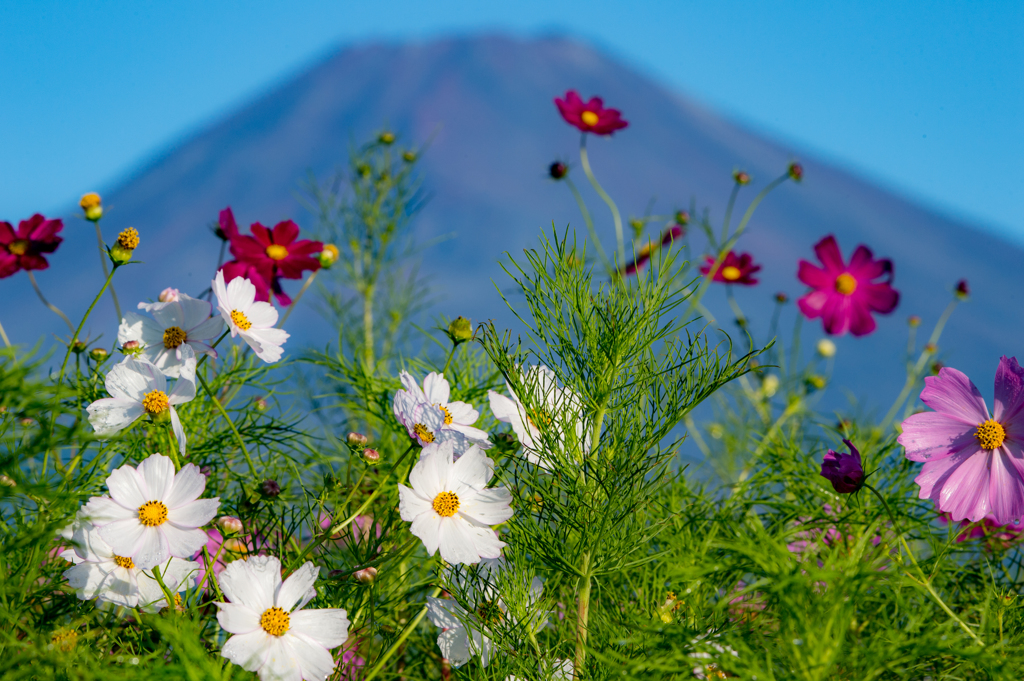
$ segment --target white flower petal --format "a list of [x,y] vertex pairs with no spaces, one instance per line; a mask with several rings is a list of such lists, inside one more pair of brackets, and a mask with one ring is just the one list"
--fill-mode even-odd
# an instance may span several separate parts
[[218,623],[226,631],[232,634],[247,634],[261,629],[260,620],[261,614],[241,604],[216,602],[218,609],[217,617]]
[[147,532],[156,533],[155,529],[146,528],[139,522],[137,516],[127,519],[110,522],[98,527],[99,534],[110,547],[114,554],[125,557],[133,558],[143,541],[144,536]]
[[200,497],[204,491],[207,480],[206,476],[201,473],[199,467],[190,463],[185,465],[176,474],[173,486],[168,495],[164,498],[164,502],[171,510],[179,508],[194,501]]
[[[136,505],[140,506],[147,501],[157,501],[164,502],[172,489],[175,477],[175,466],[169,457],[157,453],[149,456],[139,465],[136,471],[137,477],[141,479],[142,484],[140,488],[145,499]],[[111,496],[117,501],[126,505],[132,505],[125,499],[120,498],[115,494],[108,477],[108,485],[111,489]]]
[[210,522],[218,511],[220,503],[219,498],[209,498],[207,499],[197,499],[175,508],[169,508],[168,521],[172,524],[183,529],[191,529],[203,526]]
[[171,406],[170,411],[170,416],[172,431],[179,448],[179,453],[183,459],[186,455],[187,438],[179,417],[175,408]]
[[121,345],[130,340],[143,341],[143,326],[147,318],[132,311],[127,311],[121,321],[118,330],[118,344]]
[[463,626],[462,621],[457,617],[455,613],[465,614],[465,612],[457,603],[454,599],[445,599],[428,596],[427,601],[427,613],[429,618],[434,625],[443,629],[451,629]]
[[456,461],[452,467],[451,477],[463,483],[480,489],[484,487],[493,475],[494,462],[486,456],[478,446],[473,445]]
[[178,347],[178,352],[181,358],[181,365],[179,371],[179,378],[176,382],[174,387],[168,396],[170,405],[179,405],[190,401],[196,397],[196,372],[197,362],[194,350],[187,343]]
[[303,634],[294,634],[290,631],[283,638],[292,649],[292,653],[299,664],[301,671],[301,677],[307,681],[325,681],[335,667],[335,661],[326,648],[313,639]]
[[233,636],[226,641],[221,650],[221,655],[247,671],[253,672],[259,670],[264,664],[272,637],[263,630],[259,629],[251,633]]
[[252,325],[254,329],[269,329],[273,327],[277,324],[279,315],[275,307],[268,302],[260,301],[255,302],[245,310],[246,316]]
[[510,507],[511,493],[504,487],[481,490],[470,503],[460,504],[459,515],[465,515],[482,524],[490,526],[499,524],[511,518],[514,513]]
[[314,585],[319,573],[319,568],[315,567],[312,562],[306,562],[286,579],[277,589],[275,595],[275,605],[290,612],[301,599],[306,598],[311,590],[315,593]]
[[426,398],[426,401],[433,405],[447,405],[450,397],[450,386],[448,381],[442,375],[435,372],[431,372],[424,380],[424,387],[423,392]]
[[472,655],[469,646],[469,638],[466,629],[459,627],[444,631],[438,636],[437,643],[444,657],[455,667],[460,667],[471,659]]
[[430,512],[421,514],[414,519],[410,528],[410,532],[415,536],[421,539],[429,555],[433,555],[438,551],[440,539],[440,527],[443,519],[432,510]]
[[[168,543],[167,532],[162,530],[167,526],[153,527],[143,527],[143,531],[135,547],[134,553],[128,555],[118,553],[116,545],[110,541],[109,532],[103,532],[119,524],[114,523],[101,529],[102,536],[108,542],[118,555],[125,555],[132,558],[135,566],[141,569],[148,569],[166,562],[172,556]],[[179,555],[178,557],[187,557]]]
[[88,503],[80,510],[79,514],[82,519],[98,527],[114,521],[133,519],[137,518],[137,508],[127,508],[117,503],[109,497],[92,497]]
[[184,559],[190,558],[205,545],[208,540],[208,535],[201,529],[178,527],[174,522],[167,522],[159,527],[167,549],[168,555]]
[[282,346],[289,336],[284,330],[273,328],[253,328],[241,333],[242,338],[248,343],[258,357],[268,363],[273,363],[279,360],[283,355]]
[[[144,477],[140,476],[135,468],[129,465],[124,465],[115,470],[107,477],[106,482],[111,498],[117,503],[127,508],[138,508],[148,501],[161,499],[151,495],[149,487],[146,483]],[[173,464],[170,464],[170,474],[173,478]]]
[[272,556],[253,556],[243,560],[237,560],[228,564],[218,577],[218,582],[224,595],[232,602],[244,605],[261,613],[274,605],[274,596],[281,581],[281,565],[279,560]]
[[114,366],[108,373],[105,380],[105,386],[109,394],[113,397],[141,403],[146,394],[154,390],[160,390],[166,392],[166,379],[152,363],[146,360],[141,360],[129,357],[121,363]]
[[327,649],[332,649],[343,644],[347,640],[350,623],[345,609],[323,609],[299,610],[291,613],[291,630],[298,634],[303,634]]
[[267,648],[264,664],[260,671],[260,681],[302,681],[302,671],[301,664],[291,643],[292,637],[286,636],[278,637],[270,636]]
[[[450,518],[442,518],[439,527],[439,533],[438,548],[442,559],[451,564],[473,564],[479,562],[481,556],[480,537],[477,529],[464,519],[457,515]],[[484,557],[497,557],[490,554]]]
[[192,328],[188,329],[188,342],[193,343],[197,341],[206,341],[214,339],[224,331],[225,326],[222,317],[211,317]]
[[426,513],[432,513],[431,502],[426,500],[421,497],[413,490],[399,483],[398,488],[400,499],[399,509],[402,520],[409,522],[413,521],[420,515]]
[[86,408],[89,415],[89,421],[98,435],[102,437],[111,435],[125,428],[143,415],[144,411],[141,403],[119,398],[104,398],[95,401]]

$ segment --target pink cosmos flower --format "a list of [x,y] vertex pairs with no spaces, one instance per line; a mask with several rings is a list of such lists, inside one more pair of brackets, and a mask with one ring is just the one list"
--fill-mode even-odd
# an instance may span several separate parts
[[[814,245],[815,252],[823,268],[801,259],[797,278],[803,283],[815,289],[800,299],[797,306],[808,319],[822,318],[824,329],[829,335],[842,335],[849,331],[855,336],[868,335],[877,328],[872,313],[888,314],[896,308],[900,294],[892,288],[893,266],[890,259],[875,260],[871,250],[863,245],[857,247],[848,265],[844,262],[835,238],[831,234]],[[884,276],[884,281],[875,281]]]
[[[972,523],[967,520],[961,521],[959,525],[963,529],[955,539],[959,543],[980,538],[984,539],[984,547],[991,551],[1008,549],[1011,545],[1020,540],[1024,531],[1024,525],[1017,523],[1001,525],[990,517],[986,517],[981,523]],[[950,514],[944,513],[939,516],[940,522],[947,525],[950,521]]]
[[970,379],[960,371],[945,366],[935,377],[926,377],[920,400],[935,411],[915,414],[904,421],[898,441],[906,450],[906,458],[925,464],[915,481],[920,485],[919,499],[930,499],[956,522],[966,519],[977,523],[989,516],[999,526],[1020,520],[1024,512],[1024,371],[1015,358],[1000,358],[995,378],[995,408],[992,417],[979,391]]
[[602,98],[594,97],[588,102],[584,102],[576,90],[568,90],[564,99],[557,98],[554,100],[564,120],[585,133],[592,133],[600,135],[609,135],[618,130],[628,126],[628,121],[622,120],[619,109],[604,108]]
[[21,220],[16,232],[9,222],[0,222],[0,278],[4,278],[12,275],[21,269],[28,270],[43,270],[50,266],[42,254],[53,253],[63,240],[58,234],[63,228],[62,219],[47,219],[38,213],[26,220]]
[[[751,255],[747,253],[737,255],[734,251],[729,251],[712,280],[716,282],[751,286],[758,284],[758,280],[751,276],[761,270],[761,266],[754,263]],[[707,277],[717,258],[712,256],[705,256],[705,264],[700,269],[701,273]]]

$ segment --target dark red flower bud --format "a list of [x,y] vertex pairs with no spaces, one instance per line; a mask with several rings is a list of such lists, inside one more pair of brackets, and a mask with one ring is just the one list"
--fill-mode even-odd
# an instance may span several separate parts
[[733,172],[733,177],[735,182],[739,185],[744,185],[748,184],[751,180],[750,176],[747,172],[738,170]]
[[858,491],[863,486],[864,478],[864,472],[859,451],[849,440],[843,440],[850,450],[849,454],[840,453],[830,449],[825,455],[820,474],[830,481],[836,492],[843,494],[848,494]]
[[690,220],[689,212],[681,210],[675,213],[675,220],[677,224],[684,226],[688,224]]
[[261,493],[265,496],[271,498],[278,496],[281,490],[279,484],[273,480],[266,480],[261,484],[260,489]]
[[803,175],[803,169],[801,164],[794,162],[789,165],[788,170],[788,174],[791,179],[797,182],[801,182]]
[[561,162],[554,162],[549,167],[549,174],[552,179],[559,180],[563,178],[567,175],[568,171],[567,165]]
[[963,279],[957,282],[955,290],[955,295],[962,300],[966,299],[970,295],[970,291],[967,280]]
[[784,304],[788,302],[789,299],[787,294],[783,292],[777,292],[774,297],[775,301],[780,304]]

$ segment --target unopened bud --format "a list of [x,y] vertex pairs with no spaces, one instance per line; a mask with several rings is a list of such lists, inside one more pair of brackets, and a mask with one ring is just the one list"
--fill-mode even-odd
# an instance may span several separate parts
[[373,583],[377,577],[378,571],[376,568],[371,566],[357,571],[353,574],[353,578],[360,583],[367,585]]
[[473,339],[473,330],[471,322],[462,316],[459,316],[448,325],[447,334],[455,346]]
[[95,348],[90,351],[89,356],[92,360],[98,363],[101,363],[107,359],[109,355],[108,351],[102,348]]
[[364,449],[361,455],[364,462],[374,467],[380,463],[381,457],[378,451],[372,448]]
[[170,302],[178,302],[180,293],[178,289],[167,287],[158,295],[158,301],[163,303]]
[[212,467],[208,466],[200,466],[200,472],[204,477],[209,478],[213,473]]
[[766,375],[762,382],[762,389],[764,396],[769,398],[775,395],[778,389],[780,382],[779,377],[773,374]]
[[360,449],[365,448],[368,443],[368,439],[366,435],[356,432],[350,432],[347,437],[348,446],[354,449]]
[[370,176],[372,172],[371,168],[368,164],[362,163],[357,165],[356,171],[361,177],[366,178]]
[[930,354],[934,354],[938,350],[938,346],[934,343],[927,343],[924,347],[924,351]]
[[733,172],[733,177],[736,184],[740,185],[744,185],[748,184],[751,180],[750,176],[747,172],[738,170]]
[[930,370],[933,375],[937,375],[945,366],[941,361],[936,361],[931,364]]
[[390,145],[394,143],[396,138],[395,134],[389,131],[385,131],[379,135],[378,140],[381,144]]
[[257,411],[264,412],[269,408],[268,401],[262,397],[258,397],[253,400],[253,405]]
[[970,294],[970,291],[967,280],[963,279],[957,282],[955,290],[955,296],[961,300],[964,300],[968,298]]
[[920,316],[916,315],[912,315],[908,318],[907,322],[910,327],[913,328],[920,326],[922,320]]
[[690,220],[690,216],[688,212],[683,210],[675,212],[675,222],[680,225],[684,226],[688,224]]
[[645,223],[643,220],[636,218],[632,218],[629,220],[629,224],[632,229],[635,236],[638,238],[644,229]]
[[129,227],[120,233],[114,245],[109,248],[109,256],[115,267],[128,263],[131,259],[135,248],[137,248],[140,242],[138,231],[134,227]]
[[801,164],[794,162],[789,165],[788,170],[788,174],[791,179],[797,182],[801,182],[803,175],[803,169]]
[[564,163],[557,161],[549,165],[549,175],[552,179],[559,180],[564,178],[568,172],[568,166]]
[[138,356],[144,349],[143,344],[137,340],[128,340],[121,346],[120,350],[124,355],[133,356]]
[[784,304],[788,302],[789,298],[787,294],[783,292],[777,292],[774,297],[775,301],[779,304]]
[[16,482],[10,477],[5,474],[0,474],[0,485],[8,487],[17,487]]
[[818,375],[811,375],[805,380],[805,384],[810,391],[819,390],[823,389],[827,383],[826,379],[822,376]]
[[410,163],[414,163],[417,159],[417,155],[413,150],[408,150],[402,153],[402,157],[405,162]]
[[339,250],[334,244],[326,244],[318,257],[321,267],[326,269],[329,268],[337,261],[340,254]]
[[279,484],[273,480],[265,480],[260,487],[260,491],[263,496],[271,498],[277,497],[281,491]]
[[71,346],[71,350],[76,354],[80,354],[87,349],[87,345],[84,341],[76,340]]
[[99,194],[92,192],[83,195],[80,201],[80,205],[84,212],[86,219],[90,221],[96,222],[102,217],[103,213],[101,198]]
[[217,521],[217,525],[224,534],[231,534],[241,532],[243,528],[241,520],[236,517],[230,516],[221,516]]
[[817,344],[816,348],[819,355],[825,358],[831,358],[835,356],[836,352],[836,346],[834,342],[829,339],[821,339]]

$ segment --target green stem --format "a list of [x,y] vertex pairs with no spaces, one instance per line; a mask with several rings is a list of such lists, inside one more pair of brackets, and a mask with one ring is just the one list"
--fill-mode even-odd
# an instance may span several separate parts
[[728,230],[736,199],[741,186],[738,182],[736,182],[730,195],[725,212],[723,223],[722,238],[721,237],[722,243],[726,243],[728,236]]
[[368,374],[372,374],[375,361],[374,354],[373,311],[373,304],[375,285],[371,283],[366,286],[364,295],[363,306],[364,346],[363,350],[365,370]]
[[442,370],[442,375],[446,374],[453,358],[456,350],[458,346],[453,343],[453,347],[449,353],[445,364]]
[[174,608],[174,597],[170,590],[163,581],[159,566],[154,566],[152,569],[152,573],[154,578],[157,582],[165,596],[169,608]]
[[[105,276],[109,276],[109,271],[107,261],[108,257],[102,236],[98,220],[94,222],[97,237],[99,253],[102,268]],[[122,315],[115,289],[112,285],[110,290],[117,317],[118,323],[122,319]]]
[[621,216],[616,204],[600,185],[591,169],[586,144],[587,134],[583,133],[581,138],[580,151],[581,163],[585,173],[595,190],[608,206],[612,214],[616,235],[618,262],[624,262],[625,258],[623,229]]
[[28,276],[32,285],[43,304],[52,311],[63,319],[71,331],[74,332],[74,326],[68,317],[58,308],[46,299],[37,283],[32,270],[28,270]]
[[581,562],[581,568],[583,584],[580,594],[577,614],[576,641],[574,660],[574,680],[582,678],[586,656],[586,647],[588,632],[588,624],[592,583],[592,576],[590,570],[590,553],[588,552],[583,555]]
[[238,443],[240,446],[254,479],[258,478],[258,472],[248,451],[243,439],[223,406],[214,394],[201,374],[197,371],[196,376],[218,410],[227,422]]
[[296,306],[298,302],[314,280],[319,270],[314,270],[307,278],[299,292],[293,299],[291,303],[279,321],[277,326],[282,326]]
[[67,350],[56,385],[61,386],[69,358],[72,352],[72,348],[77,341],[83,327],[94,308],[111,282],[113,276],[117,269],[116,266],[108,275],[101,289],[90,305],[77,328],[75,329]]
[[0,337],[4,341],[5,347],[10,348],[11,344],[7,335],[1,323],[0,326]]
[[573,182],[566,176],[565,181],[573,195],[580,209],[592,241],[593,241],[603,265],[607,272],[609,277],[613,277],[615,273],[615,269],[609,261],[594,227],[593,221],[588,209],[580,193]]
[[[400,635],[380,658],[364,679],[364,681],[372,681],[380,672],[390,658],[405,641],[421,622],[427,613],[427,607],[425,604],[418,614],[407,625]],[[441,591],[440,587],[435,587],[430,597],[437,597]]]

